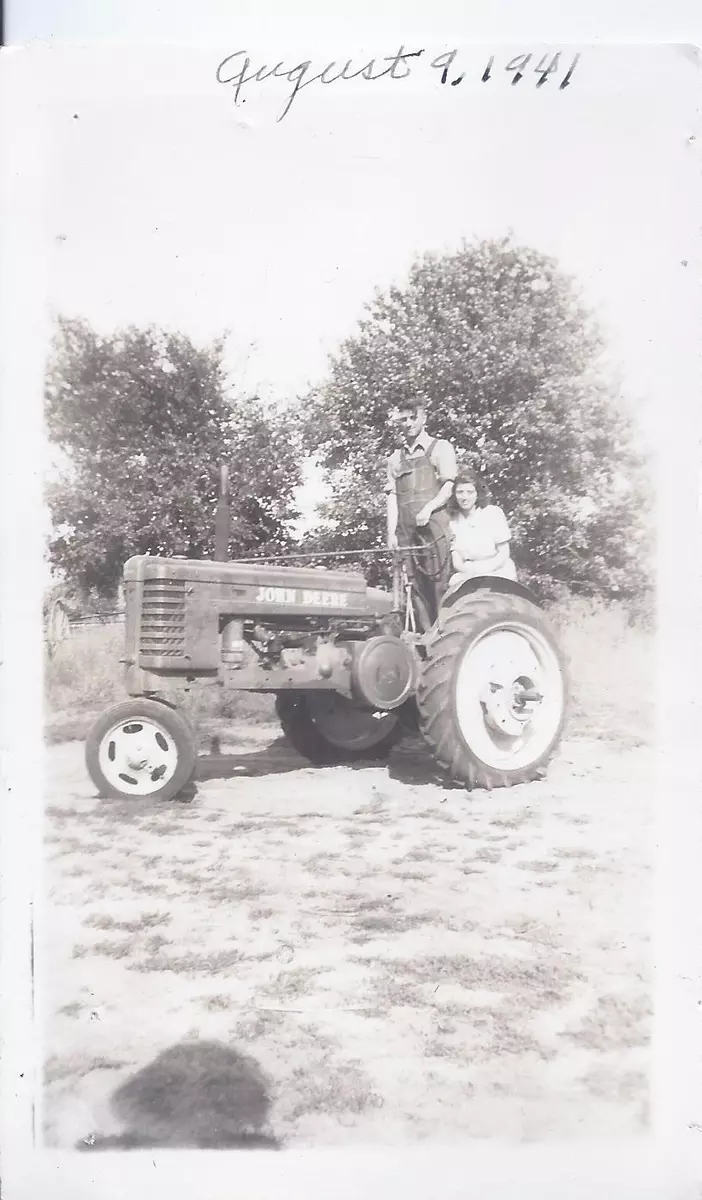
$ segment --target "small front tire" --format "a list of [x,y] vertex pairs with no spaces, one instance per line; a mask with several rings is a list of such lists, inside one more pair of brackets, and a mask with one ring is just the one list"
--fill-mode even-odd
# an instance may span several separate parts
[[114,705],[98,718],[88,733],[85,752],[87,770],[100,796],[119,799],[154,800],[168,800],[180,793],[193,777],[197,764],[197,748],[193,730],[188,721],[177,711],[161,701],[141,697]]

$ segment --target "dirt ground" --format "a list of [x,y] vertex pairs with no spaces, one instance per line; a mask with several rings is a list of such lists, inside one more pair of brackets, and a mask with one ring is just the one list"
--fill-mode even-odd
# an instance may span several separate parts
[[567,740],[544,781],[494,793],[448,790],[438,782],[421,744],[405,742],[385,765],[314,769],[297,756],[274,727],[231,730],[220,754],[203,757],[196,796],[163,804],[99,801],[84,770],[82,745],[74,741],[47,749],[45,988],[46,1071],[44,1101],[45,1141],[55,1147],[202,1146],[317,1146],[488,1138],[517,1139],[618,1138],[647,1131],[650,1015],[651,750],[595,740]]

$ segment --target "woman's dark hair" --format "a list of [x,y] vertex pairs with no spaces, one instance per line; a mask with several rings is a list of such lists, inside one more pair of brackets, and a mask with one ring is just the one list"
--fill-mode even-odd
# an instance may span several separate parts
[[477,495],[476,506],[481,507],[490,501],[487,487],[480,473],[470,466],[461,466],[458,470],[447,506],[452,516],[460,513],[456,500],[456,491],[461,485],[470,484],[476,488]]

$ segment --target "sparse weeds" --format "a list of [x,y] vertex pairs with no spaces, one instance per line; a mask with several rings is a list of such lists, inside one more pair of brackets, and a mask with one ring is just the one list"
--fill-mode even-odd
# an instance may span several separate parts
[[72,1018],[78,1017],[85,1007],[78,1002],[72,1002],[63,1006],[58,1010],[60,1015]]
[[502,853],[500,850],[483,847],[476,851],[475,855],[475,859],[491,863],[499,863],[502,857]]
[[102,941],[88,945],[75,945],[73,953],[73,958],[82,958],[93,955],[118,959],[128,957],[134,951],[137,939],[132,938],[119,941]]
[[249,882],[235,883],[220,883],[204,880],[200,877],[198,889],[209,904],[237,904],[249,901],[255,901],[265,894],[267,889],[264,885]]
[[382,966],[385,973],[391,973],[395,979],[405,980],[419,984],[439,984],[444,981],[453,982],[468,990],[481,989],[510,993],[531,989],[540,992],[560,993],[566,985],[577,978],[574,972],[559,962],[542,958],[533,961],[507,957],[484,955],[479,958],[459,955],[427,955],[420,958],[406,959],[384,959]]
[[384,934],[400,934],[418,929],[423,926],[430,925],[436,926],[440,915],[435,912],[431,913],[400,913],[392,912],[387,914],[363,915],[354,918],[354,924],[357,929],[371,933]]
[[119,1070],[126,1064],[122,1061],[104,1056],[89,1057],[81,1055],[73,1056],[51,1056],[44,1065],[44,1084],[52,1084],[70,1079],[81,1078],[97,1070]]
[[370,1109],[383,1107],[383,1097],[374,1088],[359,1062],[325,1062],[323,1069],[311,1072],[303,1067],[294,1069],[288,1086],[294,1088],[295,1100],[288,1112],[288,1119],[293,1122],[314,1113],[340,1114],[347,1113],[359,1114]]
[[299,967],[280,971],[275,979],[264,987],[263,992],[266,996],[283,1001],[296,999],[307,992],[310,986],[324,971],[320,968]]
[[113,930],[132,933],[136,933],[162,925],[166,924],[171,921],[171,913],[160,911],[148,911],[130,919],[120,919],[106,913],[96,913],[85,918],[82,924],[105,931]]
[[224,994],[216,994],[207,996],[201,1000],[203,1007],[210,1012],[221,1012],[228,1011],[232,1004],[232,997]]
[[650,1031],[647,1024],[651,1015],[651,1004],[641,996],[624,997],[615,995],[606,995],[599,998],[577,1028],[563,1031],[562,1037],[589,1049],[609,1051],[623,1047],[632,1049],[649,1045]]
[[177,955],[159,952],[148,958],[129,964],[130,969],[144,973],[169,972],[182,975],[216,975],[226,971],[242,961],[245,956],[236,950],[200,954],[194,953]]
[[495,817],[490,820],[490,827],[494,826],[502,829],[513,830],[517,830],[523,825],[533,820],[535,815],[532,809],[524,807],[521,811],[511,815],[502,817]]
[[558,866],[556,862],[541,860],[519,862],[516,865],[518,869],[528,871],[539,873],[544,873],[556,870]]

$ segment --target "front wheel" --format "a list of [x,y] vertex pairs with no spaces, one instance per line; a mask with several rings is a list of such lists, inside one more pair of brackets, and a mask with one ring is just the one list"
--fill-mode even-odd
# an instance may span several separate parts
[[566,717],[568,684],[565,664],[548,619],[535,605],[519,596],[481,590],[442,616],[430,637],[417,695],[420,730],[438,762],[454,778],[470,787],[497,788],[525,782],[538,777],[559,744]]
[[276,696],[276,709],[284,734],[299,753],[317,766],[364,760],[376,760],[386,758],[393,746],[404,734],[403,727],[396,713],[387,711],[375,712],[360,708],[341,694],[330,690],[318,690],[306,692],[282,692]]
[[197,748],[192,727],[180,713],[160,701],[144,698],[119,703],[107,710],[94,724],[88,734],[85,753],[87,770],[101,797],[169,800],[177,795],[193,777],[197,763]]

